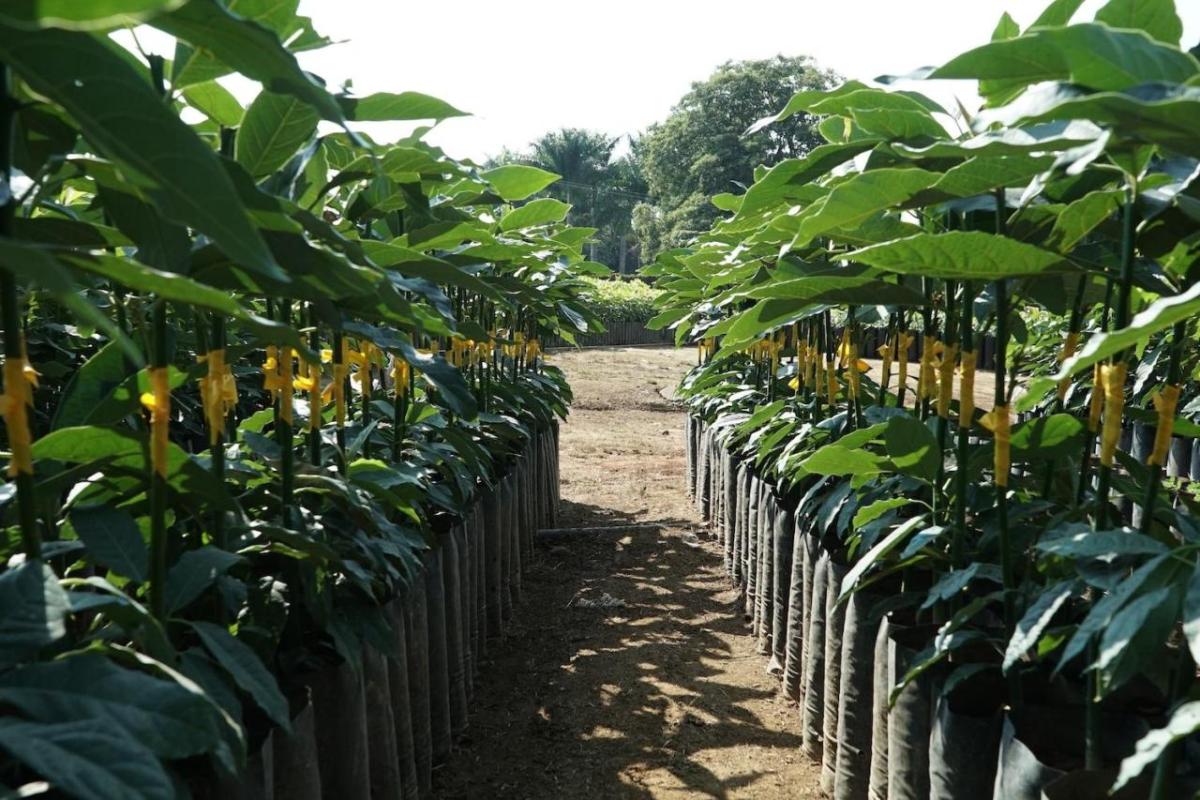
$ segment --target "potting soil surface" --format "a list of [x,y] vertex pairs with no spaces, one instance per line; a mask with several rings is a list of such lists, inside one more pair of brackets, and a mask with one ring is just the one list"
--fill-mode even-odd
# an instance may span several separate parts
[[553,353],[552,361],[565,371],[576,394],[572,412],[561,433],[562,503],[557,528],[578,530],[540,539],[523,582],[523,596],[504,637],[487,652],[471,706],[470,727],[448,762],[435,770],[435,796],[447,800],[486,798],[818,798],[819,768],[800,754],[799,711],[778,693],[779,680],[769,675],[736,601],[739,594],[722,570],[720,553],[685,492],[684,409],[670,399],[674,388],[695,357],[694,349],[607,348]]

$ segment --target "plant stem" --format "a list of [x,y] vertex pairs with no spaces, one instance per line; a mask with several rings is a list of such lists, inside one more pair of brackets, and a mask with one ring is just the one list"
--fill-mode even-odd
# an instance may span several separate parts
[[[167,490],[166,478],[157,471],[152,457],[147,459],[147,469],[150,487],[150,512],[151,518],[150,551],[151,555],[149,596],[151,613],[156,619],[163,620],[165,613],[167,542],[166,520]],[[166,318],[167,308],[165,300],[159,299],[154,302],[152,313],[152,369],[164,369],[168,366],[166,338]],[[154,436],[152,423],[151,439]],[[152,441],[149,449],[154,450]]]
[[[12,274],[6,269],[0,269],[0,315],[2,319],[6,361],[24,359],[25,353],[16,283]],[[19,523],[24,554],[28,560],[37,561],[41,559],[41,537],[38,529],[36,499],[32,474],[20,470],[15,477]],[[11,187],[12,159],[12,147],[17,104],[11,93],[11,76],[7,65],[0,65],[0,186]],[[16,211],[16,197],[8,190],[0,200],[0,238],[11,237]],[[24,386],[18,392],[6,385],[4,390],[13,396],[24,393]],[[13,434],[9,431],[10,443]]]
[[[956,512],[954,535],[952,542],[952,561],[956,568],[964,566],[963,550],[966,537],[966,521],[968,478],[967,462],[969,457],[969,439],[971,424],[971,419],[962,419],[965,399],[960,391],[960,420],[957,439],[955,504]],[[960,324],[961,330],[961,346],[964,368],[968,357],[974,358],[974,337],[972,332],[974,288],[971,281],[963,282],[962,290]]]
[[[281,478],[280,495],[282,518],[285,526],[290,524],[292,513],[294,477],[293,429],[290,414],[280,413],[277,417],[276,424],[277,440],[281,449]],[[290,348],[282,348],[280,359],[281,371],[285,379],[280,391],[280,405],[291,402],[292,385],[289,385],[290,363],[284,363],[285,358],[290,362],[291,357]],[[286,327],[292,324],[291,301],[285,298],[280,300],[280,320]]]
[[[216,443],[211,447],[212,471],[216,480],[223,486],[226,472],[225,457],[225,436],[223,429],[217,432]],[[223,350],[226,345],[225,321],[222,315],[218,313],[213,313],[211,323],[211,341],[213,348]],[[225,533],[224,518],[224,510],[216,509],[213,514],[212,523],[212,535],[214,544],[219,548],[225,549],[227,545]]]

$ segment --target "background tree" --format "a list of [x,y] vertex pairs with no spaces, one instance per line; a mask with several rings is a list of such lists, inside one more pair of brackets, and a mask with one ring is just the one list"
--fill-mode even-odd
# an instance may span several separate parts
[[643,172],[652,201],[634,211],[633,218],[643,257],[649,261],[661,249],[679,245],[710,227],[720,213],[709,201],[713,195],[745,187],[752,183],[755,167],[803,155],[822,142],[812,115],[800,114],[748,136],[742,135],[751,124],[782,109],[795,92],[805,89],[828,89],[841,80],[833,71],[820,69],[809,57],[776,57],[767,60],[726,62],[706,81],[694,83],[664,122],[649,127],[639,145]]
[[524,153],[505,150],[492,159],[490,163],[522,163],[540,167],[563,177],[545,191],[545,195],[557,198],[573,205],[568,220],[573,225],[598,228],[597,234],[589,245],[589,257],[622,272],[632,270],[638,265],[629,261],[631,250],[636,251],[631,220],[634,206],[649,195],[642,174],[637,142],[631,136],[628,151],[622,154],[621,138],[599,132],[575,128],[564,128],[543,135],[530,144],[529,150]]

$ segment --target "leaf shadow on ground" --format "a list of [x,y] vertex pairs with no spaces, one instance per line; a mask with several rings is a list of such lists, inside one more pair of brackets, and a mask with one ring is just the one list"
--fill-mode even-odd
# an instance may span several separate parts
[[644,515],[564,501],[562,518],[576,526],[638,526],[599,533],[576,533],[539,540],[523,586],[523,595],[504,641],[495,643],[485,658],[468,737],[447,766],[439,770],[435,794],[442,798],[648,798],[668,795],[725,798],[738,788],[747,791],[770,771],[755,769],[713,771],[714,764],[749,747],[798,751],[799,736],[765,724],[746,704],[772,697],[775,691],[769,679],[750,687],[728,682],[721,665],[732,658],[754,659],[753,669],[762,670],[762,661],[752,650],[733,654],[729,639],[746,635],[747,629],[713,543],[687,519],[657,520],[659,527],[647,527]]

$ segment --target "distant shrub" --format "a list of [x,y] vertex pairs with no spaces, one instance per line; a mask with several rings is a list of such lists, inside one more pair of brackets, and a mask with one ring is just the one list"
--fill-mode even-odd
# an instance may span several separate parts
[[662,292],[638,280],[603,279],[584,275],[581,279],[590,285],[587,295],[594,305],[593,310],[606,326],[616,323],[635,322],[647,322],[657,314],[654,304],[655,300]]

